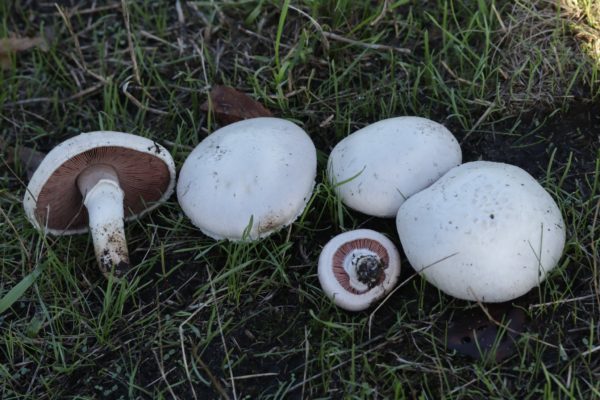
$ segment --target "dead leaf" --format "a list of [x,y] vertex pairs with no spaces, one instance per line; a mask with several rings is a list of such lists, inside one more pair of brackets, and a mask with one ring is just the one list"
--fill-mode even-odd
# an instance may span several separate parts
[[18,149],[19,158],[22,168],[24,168],[28,178],[29,180],[47,154],[21,145]]
[[45,39],[41,37],[26,38],[12,37],[0,39],[0,68],[5,69],[12,68],[11,55],[20,52],[36,47],[44,51],[48,51],[48,45]]
[[492,321],[479,309],[470,310],[452,315],[447,330],[447,345],[449,349],[477,360],[484,360],[500,362],[516,352],[516,341],[525,328],[527,321],[526,315],[521,309],[504,304],[488,305],[488,310],[493,317],[504,324],[505,330]]
[[37,168],[46,155],[47,154],[25,146],[17,146],[15,152],[15,147],[9,146],[7,144],[1,137],[0,139],[0,155],[5,155],[5,162],[8,164],[13,164],[17,162],[20,168],[24,169],[29,180]]
[[209,95],[209,99],[199,107],[204,111],[209,112],[213,112],[216,118],[221,124],[225,125],[245,119],[260,117],[271,117],[272,113],[262,105],[247,95],[231,87],[217,85],[213,87]]

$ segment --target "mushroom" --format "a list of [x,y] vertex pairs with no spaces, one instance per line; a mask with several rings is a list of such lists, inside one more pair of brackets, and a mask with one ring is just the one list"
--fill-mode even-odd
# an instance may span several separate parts
[[377,217],[395,217],[400,206],[408,197],[430,185],[450,169],[460,164],[462,158],[460,146],[452,134],[443,125],[421,117],[404,116],[382,120],[359,130],[346,137],[335,146],[330,155],[328,165],[328,178],[344,204],[360,212]]
[[538,182],[525,171],[515,166],[496,162],[476,161],[453,168],[432,186],[414,195],[400,207],[396,221],[401,243],[411,265],[431,283],[449,295],[466,300],[493,302],[507,301],[522,295],[541,283],[559,261],[565,244],[565,225],[557,204]]
[[263,117],[240,121],[221,128],[204,139],[190,154],[182,166],[177,186],[178,200],[184,212],[203,233],[215,239],[244,240],[253,240],[264,237],[292,223],[303,211],[311,195],[315,183],[317,159],[315,146],[305,131],[293,123],[279,118]]
[[338,306],[347,310],[354,311],[364,310],[387,294],[396,285],[400,272],[400,259],[398,251],[394,244],[385,236],[375,231],[366,229],[360,229],[343,233],[336,236],[325,245],[319,258],[318,267],[318,275],[321,286],[326,295]]
[[63,142],[50,151],[42,161],[30,180],[24,199],[24,209],[29,220],[37,228],[55,235],[67,235],[86,232],[89,228],[93,240],[96,257],[101,270],[107,276],[114,268],[115,276],[122,276],[129,268],[129,259],[124,229],[124,219],[131,220],[156,207],[172,194],[175,180],[175,169],[173,159],[167,150],[152,140],[127,133],[107,131],[97,131],[78,135]]

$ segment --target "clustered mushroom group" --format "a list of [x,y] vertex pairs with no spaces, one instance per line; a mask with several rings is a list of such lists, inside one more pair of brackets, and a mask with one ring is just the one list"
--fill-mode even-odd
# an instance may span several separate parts
[[[352,133],[336,145],[330,155],[327,167],[328,180],[343,204],[364,214],[384,218],[395,217],[401,245],[412,267],[428,281],[447,294],[466,300],[501,302],[521,296],[539,284],[558,263],[565,243],[565,227],[560,210],[552,198],[534,178],[518,167],[501,163],[478,161],[463,164],[459,143],[443,125],[424,118],[407,116],[383,120]],[[233,123],[212,133],[191,152],[181,168],[176,188],[181,208],[195,226],[210,238],[243,241],[261,239],[294,222],[303,212],[310,200],[315,184],[317,165],[316,149],[308,134],[296,124],[279,118],[261,117]],[[121,132],[98,131],[79,135],[60,144],[47,155],[31,178],[24,200],[27,217],[37,228],[56,235],[91,232],[98,264],[104,275],[122,277],[128,273],[129,262],[124,222],[156,207],[171,195],[175,187],[175,166],[172,157],[164,147],[149,139]],[[400,255],[392,241],[380,233],[365,229],[343,232],[325,245],[318,261],[318,277],[324,292],[338,306],[351,311],[364,310],[391,291],[400,275]]]
[[[411,266],[430,283],[449,295],[466,300],[486,302],[504,302],[523,295],[543,281],[546,276],[558,263],[565,244],[565,226],[559,208],[547,191],[525,171],[515,166],[496,162],[478,161],[463,164],[460,146],[452,134],[439,123],[419,117],[398,117],[377,122],[347,136],[332,150],[328,165],[329,178],[344,204],[365,214],[378,217],[395,217],[400,241]],[[372,301],[376,301],[389,291],[388,287],[381,293],[373,291]],[[338,291],[327,293],[334,299],[342,293]],[[332,260],[319,260],[330,265]]]

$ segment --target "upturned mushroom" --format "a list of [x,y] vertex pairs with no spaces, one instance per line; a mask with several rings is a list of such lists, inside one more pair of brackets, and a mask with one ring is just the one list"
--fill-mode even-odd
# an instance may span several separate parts
[[400,258],[396,246],[386,237],[378,232],[366,229],[360,229],[343,233],[336,236],[325,245],[319,258],[318,267],[318,275],[321,286],[326,295],[338,306],[350,311],[359,311],[367,308],[385,296],[396,285],[400,272]]
[[351,134],[338,143],[331,152],[328,163],[328,178],[344,204],[351,208],[366,214],[378,217],[395,217],[400,206],[407,198],[430,185],[442,176],[445,172],[461,163],[462,157],[460,146],[452,134],[442,124],[420,117],[404,116],[380,121],[367,126]]
[[279,118],[262,117],[245,120],[225,126],[211,134],[192,151],[182,166],[177,186],[178,200],[184,212],[203,233],[214,239],[251,240],[262,238],[292,223],[303,211],[311,195],[315,182],[317,161],[315,146],[305,131],[293,123]]
[[107,131],[98,131],[81,134],[63,142],[50,151],[42,161],[30,180],[24,199],[24,209],[29,220],[37,228],[55,235],[67,235],[91,231],[97,261],[102,272],[107,276],[113,271],[118,278],[126,273],[129,267],[129,258],[124,229],[124,220],[131,220],[156,207],[172,194],[175,181],[175,169],[172,157],[164,147],[149,139],[127,133]]
[[547,191],[531,176],[520,168],[507,164],[483,161],[477,161],[464,164],[452,169],[433,185],[409,198],[399,209],[396,222],[402,246],[412,267],[435,286],[450,295],[461,299],[486,302],[503,302],[519,297],[541,283],[549,272],[558,264],[565,244],[565,225],[558,206]]

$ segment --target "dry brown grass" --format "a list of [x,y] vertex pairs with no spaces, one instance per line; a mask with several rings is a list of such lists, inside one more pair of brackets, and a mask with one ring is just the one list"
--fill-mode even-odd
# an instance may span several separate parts
[[569,26],[577,39],[579,44],[586,53],[597,62],[600,61],[600,3],[596,0],[560,0],[561,15],[569,20]]
[[577,95],[579,82],[584,81],[590,84],[594,78],[600,56],[600,3],[593,0],[517,0],[504,20],[501,57],[501,66],[505,80],[502,86],[502,97],[508,108],[526,110],[543,106],[555,105]]

